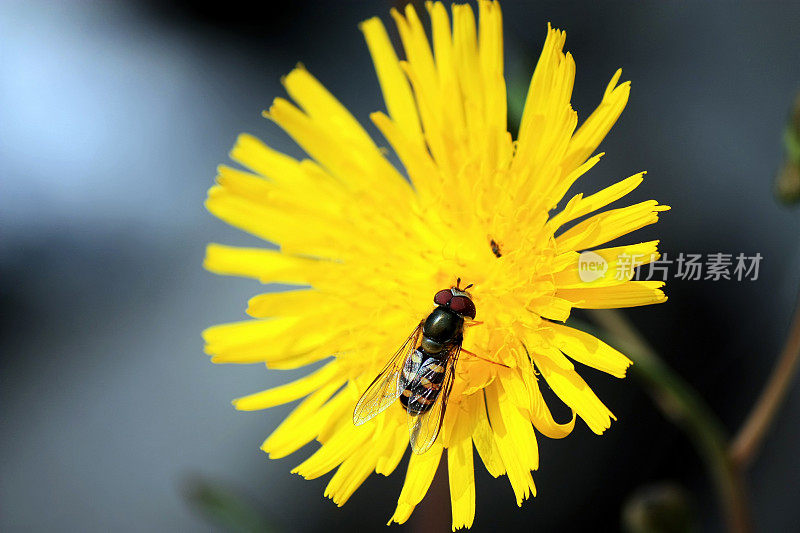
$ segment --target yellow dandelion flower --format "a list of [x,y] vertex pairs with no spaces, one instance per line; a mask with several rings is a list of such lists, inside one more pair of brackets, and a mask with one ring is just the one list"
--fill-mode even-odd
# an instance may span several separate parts
[[[660,283],[608,275],[588,284],[580,279],[579,252],[590,249],[606,261],[611,274],[622,255],[655,258],[657,241],[603,248],[604,244],[653,222],[668,208],[652,200],[592,215],[640,185],[642,172],[588,196],[575,195],[557,212],[551,213],[574,182],[596,164],[602,154],[592,155],[625,107],[631,86],[614,74],[597,109],[579,126],[570,101],[576,66],[571,55],[563,52],[565,33],[550,27],[528,93],[516,142],[508,132],[501,15],[498,3],[480,0],[478,24],[469,5],[452,6],[452,24],[442,3],[427,3],[432,29],[432,45],[413,7],[393,13],[407,59],[399,60],[378,17],[361,24],[389,113],[375,112],[370,117],[404,166],[399,170],[353,116],[302,66],[283,79],[291,101],[278,97],[266,114],[303,148],[310,158],[296,161],[248,135],[240,136],[230,156],[247,171],[221,166],[206,207],[222,220],[280,246],[280,250],[209,245],[204,266],[214,272],[294,285],[297,289],[252,297],[246,310],[253,320],[216,326],[204,331],[207,351],[217,363],[265,363],[271,369],[292,369],[323,361],[308,377],[233,401],[238,410],[258,410],[303,399],[261,446],[273,458],[285,457],[316,439],[317,450],[292,471],[310,479],[335,471],[324,494],[341,506],[373,471],[387,476],[395,470],[409,445],[408,413],[397,404],[360,426],[352,423],[355,403],[415,327],[434,307],[432,296],[461,278],[470,284],[478,322],[468,321],[440,434],[428,451],[412,455],[392,522],[404,523],[427,491],[446,449],[454,529],[472,525],[475,510],[474,447],[491,476],[507,475],[519,504],[536,492],[531,473],[539,464],[536,431],[553,439],[570,434],[578,416],[598,435],[608,428],[614,416],[575,371],[573,360],[621,378],[632,361],[596,338],[563,324],[573,308],[607,308],[645,305],[666,301]],[[574,413],[571,421],[556,423],[541,394],[542,379]]]

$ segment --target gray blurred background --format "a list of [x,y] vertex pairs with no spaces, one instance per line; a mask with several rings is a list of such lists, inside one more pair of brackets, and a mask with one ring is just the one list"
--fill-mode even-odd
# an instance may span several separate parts
[[[200,268],[206,242],[253,245],[256,241],[214,219],[201,207],[206,191],[239,131],[256,134],[275,147],[299,156],[297,148],[259,113],[283,92],[278,79],[300,60],[365,123],[369,112],[384,107],[357,23],[377,13],[388,25],[390,2],[284,3],[274,7],[232,0],[209,8],[181,2],[3,2],[0,6],[0,302],[2,313],[0,348],[0,528],[5,531],[99,531],[206,530],[217,526],[186,499],[198,482],[220,487],[264,515],[275,531],[379,530],[392,513],[404,477],[404,462],[391,478],[372,476],[341,510],[322,496],[327,477],[308,482],[288,472],[312,452],[312,445],[283,460],[269,461],[258,447],[292,406],[253,413],[234,412],[230,399],[297,378],[298,372],[267,372],[263,366],[214,366],[203,355],[200,331],[211,324],[243,319],[246,299],[262,289],[253,281],[212,276]],[[578,187],[588,193],[645,168],[649,176],[633,200],[654,198],[673,207],[656,227],[638,233],[640,240],[660,238],[665,252],[763,254],[758,281],[669,281],[669,303],[628,313],[665,356],[706,398],[733,432],[753,401],[781,345],[800,278],[799,213],[775,204],[770,183],[781,162],[781,133],[793,96],[800,86],[800,3],[504,2],[509,96],[521,99],[549,22],[567,31],[567,46],[579,65],[573,104],[582,119],[593,109],[617,66],[634,83],[630,104],[602,148],[608,155]],[[670,478],[693,492],[702,529],[719,530],[719,515],[701,463],[683,435],[663,419],[632,379],[621,382],[587,369],[583,374],[620,420],[601,438],[581,424],[566,441],[540,440],[541,468],[534,476],[540,495],[517,510],[507,479],[492,480],[476,459],[478,500],[475,530],[617,530],[622,503],[638,487]],[[795,387],[748,479],[755,519],[762,531],[788,531],[800,522],[797,494],[800,483],[800,391]],[[449,502],[431,497],[403,529],[449,527]]]

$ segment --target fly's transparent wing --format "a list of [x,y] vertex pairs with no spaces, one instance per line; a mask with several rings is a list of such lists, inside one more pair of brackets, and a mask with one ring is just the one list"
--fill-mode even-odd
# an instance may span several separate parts
[[[402,346],[392,357],[386,366],[372,382],[356,404],[353,415],[353,423],[357,426],[365,423],[387,408],[398,399],[404,388],[401,378],[408,356],[415,349],[422,330],[423,322],[420,322]],[[406,369],[408,374],[412,375],[412,369]]]
[[[461,348],[460,343],[451,348],[445,363],[445,374],[441,382],[438,397],[434,390],[422,386],[414,388],[419,394],[409,399],[409,404],[415,400],[424,402],[435,395],[433,406],[428,411],[418,414],[409,412],[408,421],[410,436],[410,443],[415,454],[423,454],[433,445],[441,429],[455,374],[455,367]],[[421,383],[433,376],[423,369],[416,383]]]

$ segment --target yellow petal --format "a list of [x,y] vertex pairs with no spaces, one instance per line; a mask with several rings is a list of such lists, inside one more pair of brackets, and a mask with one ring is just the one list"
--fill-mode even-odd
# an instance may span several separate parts
[[559,289],[556,295],[571,302],[574,307],[591,309],[620,308],[655,304],[665,302],[667,298],[661,289],[665,283],[658,281],[630,281],[622,284],[606,287],[591,288]]
[[473,456],[472,439],[467,437],[456,443],[451,443],[447,455],[452,515],[452,531],[463,527],[470,528],[474,520],[475,510],[475,485],[473,463]]
[[307,479],[314,479],[328,473],[349,457],[357,454],[364,444],[371,439],[372,435],[369,425],[361,426],[355,426],[351,423],[339,426],[338,431],[329,439],[313,454],[305,461],[293,469],[291,473],[296,473]]
[[408,429],[406,424],[396,424],[393,432],[390,426],[387,430],[391,436],[390,439],[392,444],[389,450],[377,460],[375,472],[387,476],[391,474],[396,468],[408,447],[408,437],[409,439]]
[[[401,15],[397,9],[392,9],[391,14],[395,21],[405,51],[407,63],[426,84],[435,82],[437,76],[432,52],[423,26],[412,4],[407,4],[404,10],[405,16]],[[418,92],[415,98],[425,97],[436,93],[434,85],[425,85],[423,90]]]
[[560,250],[584,250],[600,245],[652,223],[658,222],[658,212],[669,210],[668,206],[658,205],[657,201],[651,200],[627,207],[603,212],[579,223],[557,237],[556,241]]
[[584,273],[585,281],[581,277],[581,269],[586,267],[580,256],[576,254],[573,261],[563,270],[553,275],[553,282],[560,289],[592,288],[619,285],[632,280],[637,271],[636,267],[645,265],[658,260],[660,256],[657,250],[658,241],[647,242],[630,245],[592,250],[593,254],[599,255],[605,262],[605,273],[598,272],[599,277],[593,279]]
[[529,303],[527,308],[543,318],[563,322],[568,319],[573,305],[568,299],[558,296],[544,296],[534,299]]
[[480,392],[471,396],[473,403],[472,409],[476,415],[476,423],[473,435],[473,441],[480,457],[490,475],[496,478],[505,473],[505,467],[494,437],[494,431],[490,425],[485,406],[484,393]]
[[299,104],[309,117],[317,123],[335,127],[340,140],[344,141],[362,153],[370,153],[376,148],[371,138],[363,128],[347,109],[313,76],[301,65],[300,65],[283,78],[283,83],[289,95]]
[[575,411],[586,423],[593,432],[600,434],[610,427],[611,419],[615,418],[611,412],[597,397],[591,389],[578,375],[575,371],[565,369],[553,363],[549,358],[540,356],[534,352],[533,355],[536,365],[549,385],[559,398]]
[[443,449],[441,445],[437,440],[428,451],[421,455],[411,454],[405,480],[396,509],[388,524],[394,522],[401,524],[406,522],[416,506],[420,502],[427,492],[433,479],[439,464]]
[[540,57],[531,80],[521,120],[518,141],[518,151],[514,160],[514,167],[529,176],[538,177],[532,187],[527,187],[527,194],[517,199],[524,204],[527,200],[538,207],[543,200],[547,210],[557,199],[552,196],[553,189],[558,189],[563,176],[569,175],[578,165],[566,169],[560,163],[577,123],[577,114],[571,109],[570,100],[575,74],[575,64],[570,53],[562,53],[566,36],[564,32],[553,29],[548,26],[548,34]]
[[285,251],[323,257],[336,257],[341,251],[341,247],[335,246],[335,242],[340,240],[348,234],[346,224],[332,224],[330,219],[321,215],[313,220],[313,224],[299,225],[293,215],[268,204],[243,197],[224,187],[215,186],[210,189],[205,206],[214,215],[232,225],[270,242],[279,243]]
[[298,316],[306,314],[312,309],[319,310],[325,309],[332,313],[336,312],[338,307],[345,305],[342,301],[331,295],[317,290],[294,290],[265,293],[251,298],[248,302],[247,314],[256,318],[262,318],[280,316]]
[[565,423],[559,423],[555,421],[541,393],[536,376],[531,372],[526,378],[531,397],[531,421],[536,429],[548,438],[557,439],[563,438],[570,434],[574,428],[576,419],[576,413],[572,409],[572,416],[571,420]]
[[[521,375],[520,370],[516,368],[510,369],[501,369],[497,372],[505,394],[508,401],[518,408],[530,411],[531,405],[529,392],[526,387],[526,384]],[[529,367],[527,371],[533,371]]]
[[[218,168],[217,183],[230,195],[258,204],[267,205],[274,209],[293,212],[300,216],[316,219],[331,220],[342,216],[343,212],[342,205],[346,200],[341,187],[326,186],[318,180],[309,178],[294,181],[289,184],[285,183],[274,182],[257,175],[223,165]],[[320,201],[309,202],[307,196],[311,194],[321,195]],[[302,175],[307,176],[305,167]]]
[[413,94],[405,75],[399,65],[397,57],[382,22],[376,16],[362,23],[360,27],[364,35],[372,57],[389,114],[398,125],[403,134],[416,143],[423,143],[422,133]]
[[295,256],[277,251],[260,248],[248,248],[227,246],[218,244],[210,244],[207,248],[203,266],[208,270],[219,274],[241,276],[257,279],[263,283],[313,284],[322,279],[331,279],[337,277],[336,270],[341,267],[335,262]]
[[307,180],[298,161],[284,154],[273,149],[254,136],[247,134],[240,134],[230,154],[232,159],[258,174],[279,182],[288,183]]
[[[536,494],[536,490],[531,474],[531,469],[538,466],[538,452],[532,428],[529,421],[522,417],[517,408],[510,404],[510,409],[504,405],[506,399],[501,386],[496,381],[486,389],[486,399],[489,417],[497,446],[511,484],[516,497],[517,504],[521,506],[522,502],[529,497]],[[530,433],[524,429],[525,424],[530,428]]]
[[551,323],[547,328],[553,335],[553,343],[568,356],[577,361],[620,378],[624,377],[627,369],[633,362],[615,349],[591,335],[576,329],[559,324]]
[[621,114],[627,103],[630,92],[630,82],[625,82],[618,86],[616,85],[620,78],[622,72],[619,68],[612,78],[607,87],[600,105],[586,120],[576,132],[569,145],[569,153],[565,156],[563,165],[567,170],[575,167],[585,160],[599,145]]
[[374,469],[378,459],[391,444],[390,440],[391,434],[383,434],[382,438],[373,441],[370,446],[365,447],[362,453],[352,455],[343,461],[326,487],[324,495],[332,499],[336,505],[341,507],[364,481]]
[[[548,224],[554,232],[566,222],[579,218],[599,209],[623,197],[636,188],[643,181],[643,177],[646,173],[642,172],[629,177],[596,193],[585,197],[581,194],[577,195],[570,200],[565,208],[559,213],[551,218]],[[593,158],[591,161],[597,161]]]
[[326,340],[333,338],[339,334],[332,326],[319,325],[318,319],[312,315],[301,317],[295,317],[237,322],[215,326],[205,330],[202,335],[206,341],[205,352],[212,356],[212,362],[225,363],[247,363],[264,362],[275,368],[295,368],[324,358],[331,354],[331,350],[326,344]]
[[341,369],[336,361],[332,361],[311,374],[293,382],[233,400],[233,404],[236,409],[245,411],[260,410],[290,402],[307,395],[338,377]]
[[409,177],[420,195],[427,199],[434,197],[432,190],[437,189],[435,177],[439,174],[439,170],[432,159],[430,153],[425,146],[415,142],[404,133],[396,123],[383,113],[377,112],[370,115],[372,121],[386,139],[403,162]]
[[499,3],[487,0],[479,0],[479,57],[481,65],[482,85],[485,92],[486,110],[486,120],[502,128],[504,133],[506,126],[506,90],[503,74],[504,64],[501,9]]
[[340,393],[331,400],[332,395],[341,387],[343,381],[334,381],[324,386],[304,399],[262,444],[261,449],[269,454],[270,458],[279,458],[287,456],[300,448],[315,438],[319,433],[325,422],[334,415],[347,398]]

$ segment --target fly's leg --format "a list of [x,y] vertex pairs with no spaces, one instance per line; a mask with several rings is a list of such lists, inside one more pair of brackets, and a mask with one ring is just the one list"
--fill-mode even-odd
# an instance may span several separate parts
[[[484,358],[470,351],[463,348],[461,350],[462,352],[467,354],[472,357],[494,364],[507,368],[511,368],[506,365],[501,363]],[[464,360],[467,361],[469,360]]]

